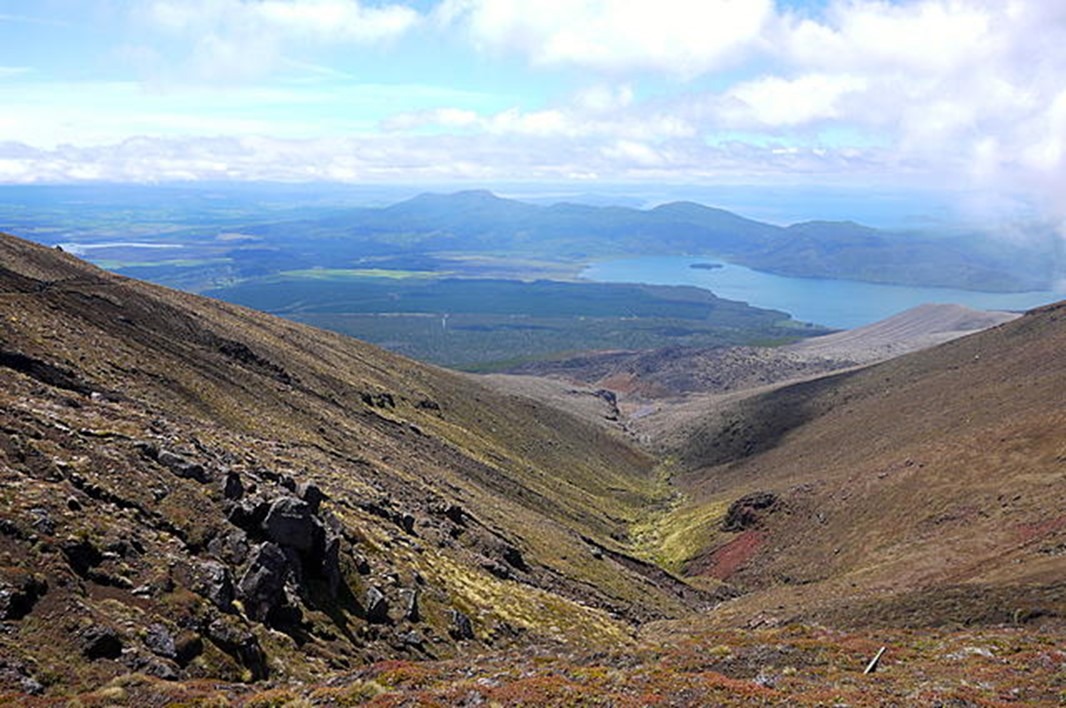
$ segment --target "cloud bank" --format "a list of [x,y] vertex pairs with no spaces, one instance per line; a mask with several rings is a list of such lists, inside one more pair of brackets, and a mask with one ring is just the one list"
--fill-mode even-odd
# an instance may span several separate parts
[[500,52],[521,52],[536,64],[570,64],[605,71],[652,70],[691,78],[732,64],[765,39],[766,29],[775,18],[772,0],[700,0],[658,0],[654,2],[629,2],[613,0],[540,0],[535,6],[521,0],[447,0],[437,12],[449,24],[460,27],[479,48]]
[[[1066,4],[1034,0],[836,0],[796,7],[766,0],[448,0],[414,3],[341,0],[150,0],[130,5],[120,55],[136,73],[110,103],[81,101],[76,123],[56,117],[35,71],[20,65],[0,72],[0,97],[10,107],[0,126],[10,143],[0,149],[0,179],[8,181],[199,179],[572,179],[895,184],[1027,189],[1054,201],[1066,181]],[[413,84],[435,82],[439,91],[371,90],[365,81],[376,73]],[[495,78],[491,88],[476,84],[481,73]]]
[[186,54],[158,55],[153,45],[138,45],[137,49],[160,65],[167,64],[171,70],[206,80],[228,80],[258,78],[269,74],[283,64],[286,52],[301,45],[364,44],[387,41],[403,35],[419,22],[420,14],[403,4],[373,6],[354,0],[152,0],[142,6],[135,6],[132,17],[145,32],[157,32],[165,39],[177,39],[188,48]]

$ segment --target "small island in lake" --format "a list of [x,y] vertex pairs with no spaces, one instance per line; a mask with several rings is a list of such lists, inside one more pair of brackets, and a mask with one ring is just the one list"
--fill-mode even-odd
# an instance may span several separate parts
[[689,268],[708,270],[720,269],[724,267],[724,265],[719,263],[702,262],[690,264]]

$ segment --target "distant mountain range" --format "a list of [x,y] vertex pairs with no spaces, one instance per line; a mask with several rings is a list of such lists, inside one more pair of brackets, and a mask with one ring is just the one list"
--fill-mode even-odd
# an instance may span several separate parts
[[749,219],[730,212],[690,202],[674,202],[649,209],[565,203],[543,206],[505,199],[481,190],[444,194],[426,194],[383,208],[342,209],[311,218],[252,226],[243,230],[265,240],[255,245],[235,249],[229,254],[239,271],[258,275],[282,263],[288,268],[325,266],[360,258],[409,257],[445,254],[490,254],[572,261],[651,255],[713,256],[760,270],[790,276],[835,278],[908,285],[937,286],[986,291],[1018,291],[1046,289],[1052,281],[1057,255],[1049,248],[1002,243],[978,234],[948,236],[885,231],[850,222],[813,221],[782,227]]

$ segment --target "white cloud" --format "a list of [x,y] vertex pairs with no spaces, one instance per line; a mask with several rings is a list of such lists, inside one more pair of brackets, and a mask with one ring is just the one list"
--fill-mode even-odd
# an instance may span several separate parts
[[573,104],[579,109],[593,113],[604,113],[617,111],[625,109],[633,104],[635,97],[632,87],[626,84],[618,85],[611,85],[601,84],[586,88],[576,93],[573,98]]
[[[1022,185],[1056,200],[1066,189],[1066,3],[1038,0],[829,0],[823,11],[803,16],[766,0],[443,0],[434,11],[402,0],[143,0],[132,4],[141,46],[124,49],[125,58],[165,77],[147,90],[132,83],[52,84],[17,67],[1,68],[0,99],[8,108],[0,118],[0,135],[44,150],[20,157],[3,148],[0,175],[27,180],[26,164],[39,165],[47,174],[101,174],[140,180],[154,164],[162,174],[271,178],[404,179],[597,175],[603,178],[737,179],[922,180],[941,185],[970,180],[995,188]],[[389,76],[411,67],[445,78],[450,63],[496,62],[485,69],[456,76],[453,86],[424,87],[423,76],[408,76],[408,85],[355,84],[366,77],[395,56],[389,41],[417,32]],[[214,80],[251,78],[256,82],[219,91]],[[287,82],[267,91],[265,77],[285,70]],[[491,86],[492,95],[465,93],[457,87]],[[358,53],[359,48],[383,42],[383,48]],[[302,72],[306,82],[291,81],[292,71]],[[81,158],[88,173],[71,167]]]
[[599,86],[577,92],[563,105],[526,112],[514,107],[488,114],[456,108],[446,108],[400,113],[383,122],[382,127],[388,131],[414,133],[436,133],[453,131],[520,138],[554,138],[574,140],[600,140],[645,143],[657,143],[673,139],[694,137],[696,129],[674,105],[656,107],[634,102],[632,91],[628,87],[608,88]]
[[407,112],[394,115],[382,122],[383,129],[392,132],[401,132],[416,131],[426,128],[437,128],[447,130],[459,130],[482,126],[482,118],[474,111],[455,108],[439,108],[423,111]]
[[8,23],[37,25],[59,27],[68,27],[69,23],[53,17],[39,17],[22,14],[0,13],[0,23]]
[[992,3],[981,0],[922,0],[897,4],[867,0],[833,0],[827,12],[825,21],[799,20],[787,15],[781,18],[777,50],[799,65],[830,71],[845,65],[849,71],[905,71],[909,73],[947,72],[965,68],[988,52],[996,15],[1009,11],[1010,0]]
[[605,147],[602,152],[604,156],[614,161],[629,165],[630,167],[651,168],[667,166],[667,161],[658,149],[647,144],[632,140],[619,140],[615,144]]
[[427,106],[485,102],[483,94],[421,84],[366,84],[350,82],[338,85],[259,84],[231,86],[193,84],[143,85],[132,81],[94,82],[0,81],[0,103],[7,108],[0,113],[0,137],[49,149],[64,143],[81,146],[117,144],[132,136],[196,138],[214,136],[246,137],[259,135],[283,139],[330,137],[377,132],[380,124],[398,105]]
[[1022,163],[1033,169],[1044,172],[1062,168],[1066,154],[1066,88],[1050,101],[1047,110],[1040,113],[1033,121],[1026,125],[1026,129],[1031,130],[1034,138],[1021,155]]
[[694,76],[735,62],[761,38],[765,24],[774,16],[772,0],[655,0],[539,0],[535,4],[519,0],[446,0],[438,14],[449,23],[461,23],[476,43],[494,51],[516,51],[528,55],[535,64],[569,64],[613,71],[650,69],[685,76]]
[[418,13],[405,5],[396,4],[369,7],[356,0],[152,0],[145,12],[145,17],[161,29],[179,33],[202,30],[231,34],[246,34],[267,31],[293,37],[308,37],[327,42],[349,41],[370,42],[396,37],[410,29],[419,19]]
[[[785,136],[801,151],[829,148],[838,155],[846,148],[837,137],[822,145],[822,131],[855,137],[859,143],[894,146],[898,164],[923,165],[943,175],[1000,174],[1003,169],[1061,171],[1066,168],[1058,115],[1051,102],[1066,88],[1066,4],[1039,0],[833,0],[815,17],[778,8],[769,0],[654,0],[544,0],[535,4],[514,0],[445,0],[435,16],[448,27],[460,27],[482,51],[519,53],[535,67],[561,71],[574,67],[592,71],[594,87],[548,109],[463,118],[462,129],[501,133],[583,136],[653,144],[680,135],[713,135],[737,131],[760,135],[758,142]],[[624,80],[618,90],[596,81],[633,71],[662,73],[698,85],[706,78],[717,89],[661,92],[654,102],[639,98]],[[434,121],[445,130],[444,114],[405,118],[422,127]],[[670,125],[665,135],[654,130]]]
[[0,143],[0,182],[24,183],[99,180],[122,182],[148,182],[174,180],[244,180],[301,181],[316,180],[416,182],[425,181],[481,181],[565,180],[579,177],[612,180],[726,181],[751,180],[810,179],[833,183],[845,169],[851,182],[857,174],[875,181],[884,174],[886,156],[872,152],[839,153],[773,146],[759,147],[736,142],[710,146],[699,140],[681,138],[655,142],[605,135],[576,137],[556,134],[527,134],[522,141],[507,133],[472,133],[465,135],[370,135],[344,138],[280,139],[265,137],[135,137],[114,144],[80,147],[67,144],[48,149],[33,148],[17,143]]
[[727,91],[724,103],[723,118],[728,123],[749,125],[753,122],[771,127],[800,125],[821,120],[839,117],[841,99],[849,94],[859,93],[866,89],[868,83],[863,78],[845,74],[808,74],[792,80],[771,76],[739,84]]
[[252,11],[260,16],[264,22],[281,30],[324,39],[328,41],[343,40],[370,42],[396,37],[407,31],[418,21],[419,14],[404,5],[388,5],[380,7],[365,7],[355,0],[264,0],[253,6]]
[[268,74],[280,66],[294,61],[284,58],[284,50],[291,45],[369,44],[395,39],[412,29],[422,18],[416,11],[403,4],[366,5],[358,0],[153,0],[135,13],[145,28],[186,40],[176,46],[187,50],[188,57],[169,57],[169,63],[185,61],[196,76],[203,79],[226,80],[254,78]]

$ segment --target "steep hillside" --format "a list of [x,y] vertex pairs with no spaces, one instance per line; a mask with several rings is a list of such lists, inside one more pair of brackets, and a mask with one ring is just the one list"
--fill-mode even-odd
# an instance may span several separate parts
[[688,430],[678,454],[690,501],[666,515],[645,539],[663,561],[690,574],[724,580],[749,594],[718,609],[714,621],[745,624],[807,618],[839,625],[874,624],[921,626],[949,623],[1060,621],[1066,616],[1066,351],[1066,303],[1043,308],[996,328],[874,366],[786,387],[747,399],[704,418]]
[[633,622],[678,615],[709,600],[679,580],[627,554],[616,540],[664,493],[650,459],[602,429],[521,398],[493,392],[466,377],[415,363],[358,342],[233,306],[107,274],[64,253],[0,235],[0,471],[3,498],[0,539],[0,689],[57,695],[135,671],[164,678],[299,679],[377,659],[450,657],[513,644],[626,642]]
[[[63,253],[0,235],[0,703],[98,705],[354,705],[507,705],[918,704],[1023,701],[1051,706],[1066,693],[1061,645],[1066,567],[1066,378],[1060,353],[1066,343],[1066,305],[1046,308],[990,331],[896,360],[755,395],[700,419],[671,460],[660,466],[602,423],[615,405],[595,389],[546,387],[542,399],[580,398],[578,417],[330,333],[102,272]],[[890,647],[876,677],[861,672],[880,646]]]

